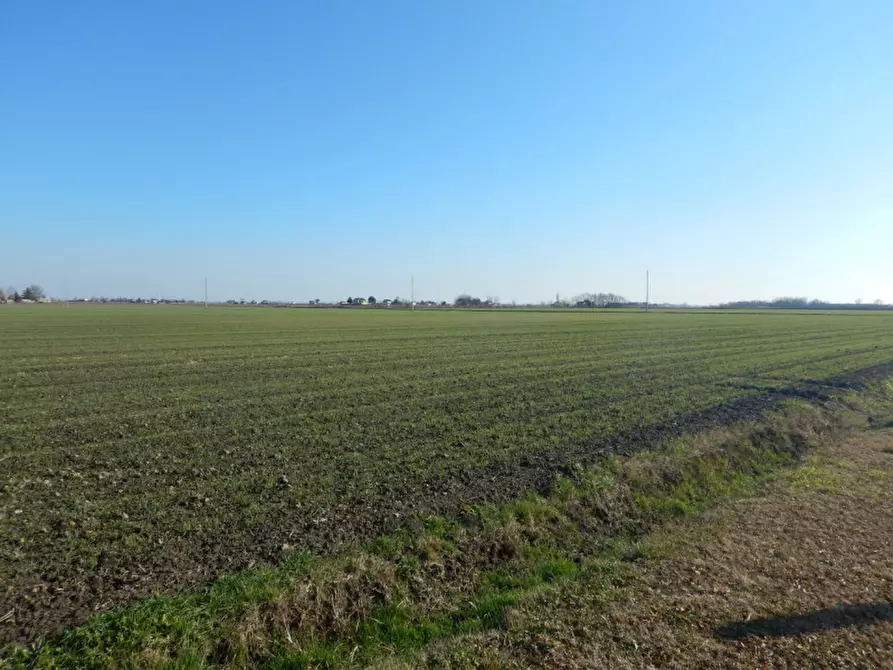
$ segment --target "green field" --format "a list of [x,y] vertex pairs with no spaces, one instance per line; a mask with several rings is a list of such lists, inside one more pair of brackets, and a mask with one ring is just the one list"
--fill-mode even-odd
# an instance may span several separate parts
[[0,644],[26,640],[83,621],[89,614],[146,595],[194,586],[236,570],[280,559],[296,549],[331,551],[433,512],[458,511],[463,504],[506,499],[570,463],[591,460],[655,426],[685,425],[692,417],[811,382],[893,361],[893,315],[848,313],[732,313],[336,310],[167,307],[9,306],[0,308],[0,613],[16,610],[16,626],[0,627]]

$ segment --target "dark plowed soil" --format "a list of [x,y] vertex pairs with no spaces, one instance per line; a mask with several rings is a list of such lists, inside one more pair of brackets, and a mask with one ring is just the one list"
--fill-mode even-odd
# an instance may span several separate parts
[[284,546],[329,554],[390,531],[421,516],[434,514],[455,515],[463,505],[509,500],[529,491],[545,489],[556,475],[576,463],[593,463],[608,454],[632,454],[679,435],[756,419],[782,401],[793,397],[822,402],[845,390],[857,390],[872,381],[893,374],[893,364],[885,364],[814,383],[780,389],[678,418],[671,423],[655,425],[627,434],[608,437],[528,456],[516,462],[505,462],[424,483],[407,482],[403,487],[373,496],[354,499],[335,508],[308,510],[300,516],[293,510],[278,510],[260,527],[223,536],[204,533],[166,537],[155,553],[131,564],[97,565],[92,571],[72,565],[68,571],[45,576],[41,584],[6,582],[0,595],[0,618],[11,613],[0,625],[0,644],[25,643],[83,622],[90,615],[153,594],[193,588],[232,571],[281,560]]

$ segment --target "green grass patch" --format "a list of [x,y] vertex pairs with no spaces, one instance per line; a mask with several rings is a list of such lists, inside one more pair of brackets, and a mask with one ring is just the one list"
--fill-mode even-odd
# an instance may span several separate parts
[[842,463],[819,457],[810,457],[806,462],[786,475],[792,490],[807,490],[835,494],[842,493],[849,479],[845,477],[841,467]]

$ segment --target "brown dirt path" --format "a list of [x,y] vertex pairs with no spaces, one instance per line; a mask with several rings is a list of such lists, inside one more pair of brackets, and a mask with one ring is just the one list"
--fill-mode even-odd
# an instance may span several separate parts
[[893,430],[871,431],[824,448],[750,498],[719,507],[703,517],[663,530],[649,541],[644,557],[633,563],[630,585],[607,598],[576,585],[564,589],[555,601],[525,604],[506,621],[506,630],[449,641],[426,650],[417,661],[423,666],[594,668],[893,668]]

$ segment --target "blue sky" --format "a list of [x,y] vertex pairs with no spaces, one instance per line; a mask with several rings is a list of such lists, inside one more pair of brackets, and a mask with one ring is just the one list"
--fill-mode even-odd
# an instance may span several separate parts
[[611,291],[641,300],[646,267],[652,274],[656,301],[703,303],[742,298],[805,295],[838,301],[893,299],[893,3],[883,0],[597,2],[593,0],[269,1],[6,1],[0,15],[0,286],[40,283],[54,296],[119,295],[199,297],[207,275],[212,299],[338,299],[349,295],[406,296],[414,274],[417,297],[451,299],[461,292],[532,302],[589,291]]

